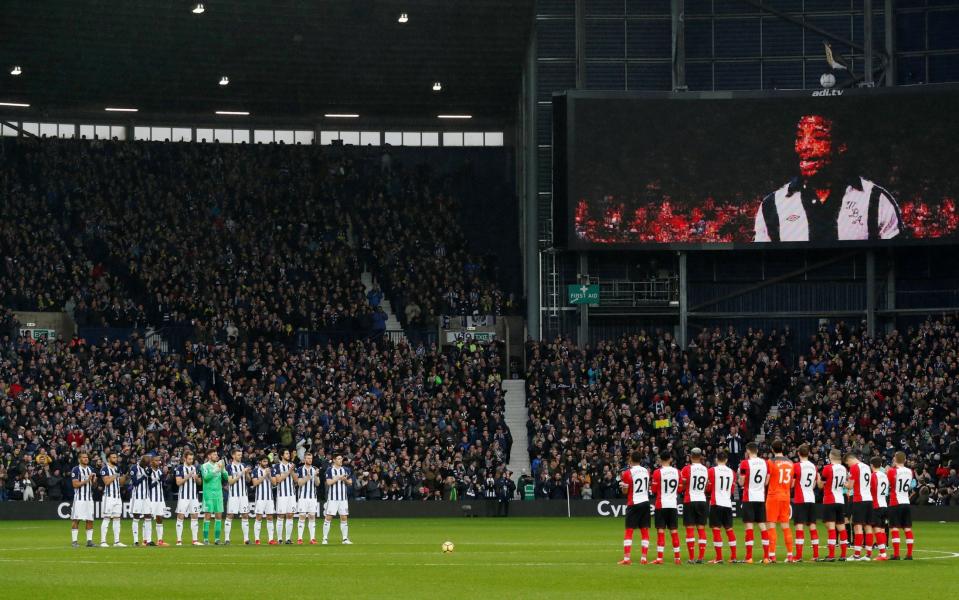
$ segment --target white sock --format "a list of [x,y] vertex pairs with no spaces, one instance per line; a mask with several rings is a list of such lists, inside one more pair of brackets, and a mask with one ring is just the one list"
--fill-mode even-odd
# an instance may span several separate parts
[[162,523],[157,523],[156,526],[157,538],[158,542],[163,540],[163,531],[164,527]]
[[71,531],[72,542],[77,542],[78,540],[78,529],[74,528]]
[[224,540],[229,540],[232,528],[232,517],[227,516],[225,520],[224,527]]
[[329,533],[331,525],[331,521],[327,520],[324,520],[323,525],[323,540],[327,540],[328,538]]
[[140,523],[140,519],[135,518],[131,520],[132,525],[133,543],[138,545],[139,541],[139,535],[140,531],[139,527]]
[[285,534],[285,540],[291,540],[292,536],[294,523],[292,516],[288,516],[286,521]]
[[316,536],[315,534],[316,530],[315,519],[310,518],[308,521],[309,534],[311,540],[315,540]]
[[199,519],[193,518],[191,521],[191,526],[192,540],[197,541],[199,537]]
[[305,515],[300,515],[298,519],[297,526],[297,531],[298,535],[297,536],[298,540],[302,540],[305,523],[305,519],[306,519]]
[[282,538],[284,529],[285,519],[283,516],[277,516],[275,524],[276,536],[275,538],[271,535],[271,539],[275,539],[282,542],[283,540]]
[[118,517],[113,517],[114,540],[114,544],[120,543],[121,523],[121,519]]
[[274,532],[274,528],[275,529],[273,520],[268,518],[266,521],[266,524],[269,540],[272,541],[276,539]]
[[262,520],[258,519],[254,521],[254,537],[255,541],[259,541],[261,532]]
[[348,522],[346,521],[341,521],[340,524],[340,528],[342,536],[344,540],[348,539]]
[[152,518],[145,518],[143,524],[143,538],[146,543],[152,542]]
[[176,519],[176,538],[178,543],[182,543],[183,525],[183,519]]
[[87,530],[86,528],[86,539],[88,542],[92,542],[94,537],[93,530],[92,528],[88,528]]
[[101,543],[107,543],[107,539],[109,531],[110,519],[108,518],[104,518],[101,523]]
[[243,536],[244,543],[249,541],[249,518],[241,518],[241,529]]

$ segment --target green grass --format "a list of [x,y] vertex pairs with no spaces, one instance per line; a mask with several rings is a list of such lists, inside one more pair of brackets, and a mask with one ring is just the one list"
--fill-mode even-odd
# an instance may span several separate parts
[[[340,546],[338,528],[334,522],[330,546],[242,546],[239,524],[234,527],[231,547],[109,548],[70,548],[69,523],[41,521],[7,521],[0,524],[0,598],[84,598],[138,600],[150,598],[281,598],[430,597],[441,600],[467,597],[526,598],[659,597],[721,599],[874,598],[952,598],[959,575],[959,524],[920,523],[916,528],[916,559],[912,562],[775,565],[676,565],[619,567],[614,563],[621,558],[622,520],[589,518],[567,519],[356,519],[349,530],[355,546]],[[446,555],[439,548],[445,539],[456,543],[456,552]],[[167,540],[175,539],[173,521],[166,522]],[[131,542],[129,522],[124,520],[123,542]],[[94,541],[100,542],[98,521]]]

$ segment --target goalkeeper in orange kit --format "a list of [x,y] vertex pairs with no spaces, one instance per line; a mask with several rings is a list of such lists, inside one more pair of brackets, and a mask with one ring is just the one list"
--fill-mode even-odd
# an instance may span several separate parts
[[791,509],[790,500],[793,481],[793,462],[783,454],[784,446],[783,442],[777,439],[770,444],[774,455],[768,462],[769,480],[766,499],[766,507],[767,529],[769,540],[769,555],[772,562],[776,562],[776,551],[777,537],[776,524],[781,525],[787,553],[785,562],[790,563],[794,561],[793,551],[794,547],[793,533],[790,527]]

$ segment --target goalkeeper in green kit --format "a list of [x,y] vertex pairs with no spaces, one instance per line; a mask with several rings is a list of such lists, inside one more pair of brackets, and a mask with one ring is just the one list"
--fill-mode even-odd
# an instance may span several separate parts
[[218,452],[214,449],[210,449],[207,453],[207,462],[202,465],[200,470],[202,481],[204,519],[203,524],[203,536],[204,544],[208,546],[209,520],[211,515],[215,515],[214,542],[217,546],[221,543],[222,515],[224,510],[223,493],[223,485],[229,480],[223,461],[219,459]]

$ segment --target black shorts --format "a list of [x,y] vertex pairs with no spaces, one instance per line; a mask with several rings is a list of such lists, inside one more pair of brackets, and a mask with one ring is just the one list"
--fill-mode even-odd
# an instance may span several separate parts
[[649,502],[627,506],[625,520],[625,527],[628,529],[648,529],[650,526],[651,515]]
[[845,504],[823,504],[823,522],[833,522],[839,524],[843,524],[845,520]]
[[766,506],[764,501],[760,502],[742,502],[742,517],[744,523],[766,523]]
[[873,507],[872,512],[871,525],[875,528],[883,529],[886,527],[887,515],[887,507]]
[[655,511],[655,525],[657,529],[666,529],[673,530],[678,529],[678,512],[676,508],[660,508]]
[[912,527],[911,505],[897,505],[888,507],[887,512],[887,517],[890,528],[899,528]]
[[710,527],[714,528],[731,529],[733,526],[733,521],[732,508],[715,505],[711,505],[709,512],[709,523]]
[[872,520],[872,501],[866,502],[854,502],[851,506],[851,523],[861,525],[871,524]]
[[685,527],[696,526],[707,526],[708,504],[705,502],[691,502],[684,504],[683,520]]
[[792,515],[794,523],[799,524],[813,524],[816,522],[815,507],[815,503],[792,503]]

